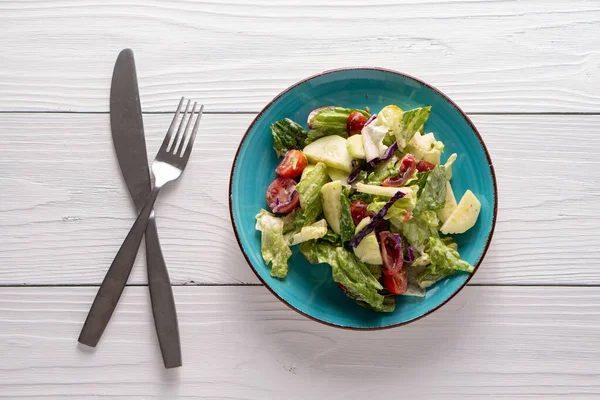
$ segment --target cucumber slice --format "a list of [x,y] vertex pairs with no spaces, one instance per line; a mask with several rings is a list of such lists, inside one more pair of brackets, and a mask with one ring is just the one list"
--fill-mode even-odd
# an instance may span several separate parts
[[362,135],[359,134],[351,136],[347,139],[346,144],[347,150],[350,157],[357,159],[365,159],[366,157],[365,149],[364,148]]
[[348,153],[346,146],[346,139],[336,135],[332,135],[318,139],[308,145],[303,149],[303,153],[307,156],[308,160],[312,163],[322,162],[328,166],[350,173],[352,170],[352,159]]
[[338,181],[345,185],[346,183],[347,185],[347,179],[349,175],[349,173],[333,168],[327,168],[327,172],[329,176],[332,181]]
[[[379,245],[375,232],[371,232],[363,238],[359,245],[354,248],[353,250],[356,256],[364,263],[376,265],[382,265],[383,262]],[[369,217],[362,219],[356,228],[355,233],[357,233],[361,230],[371,221],[371,217]]]
[[441,209],[437,211],[438,217],[442,223],[446,222],[451,214],[457,207],[457,203],[450,183],[446,181],[446,193],[445,206]]
[[409,187],[385,187],[381,186],[371,185],[364,184],[360,182],[356,184],[356,190],[362,193],[371,194],[376,196],[393,197],[398,191],[402,191],[406,196],[410,196],[414,191]]
[[336,234],[340,234],[341,205],[340,198],[342,190],[342,183],[338,181],[334,181],[325,184],[321,189],[323,210],[325,218],[332,229]]
[[450,215],[446,221],[441,227],[440,231],[445,234],[458,234],[463,233],[475,225],[476,222],[481,209],[481,204],[475,195],[469,190],[467,190],[461,199],[456,208]]

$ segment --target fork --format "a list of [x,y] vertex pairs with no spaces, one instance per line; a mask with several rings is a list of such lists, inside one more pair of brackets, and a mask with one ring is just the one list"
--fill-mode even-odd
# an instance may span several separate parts
[[[154,186],[145,204],[116,255],[100,287],[89,312],[79,337],[78,341],[83,344],[95,347],[110,319],[125,286],[134,262],[156,200],[161,189],[167,184],[179,178],[185,169],[190,156],[203,110],[203,105],[196,111],[197,103],[195,102],[189,114],[190,99],[188,100],[185,110],[174,137],[173,136],[184,98],[182,98],[163,142],[151,167],[152,174],[154,178]],[[195,114],[196,119],[189,137],[188,133]],[[186,128],[182,131],[187,116]]]

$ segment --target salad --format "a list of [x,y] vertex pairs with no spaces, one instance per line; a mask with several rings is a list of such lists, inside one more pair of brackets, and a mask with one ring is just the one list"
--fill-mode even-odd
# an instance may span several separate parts
[[261,232],[261,253],[274,278],[285,279],[292,247],[298,245],[305,258],[312,264],[326,263],[331,266],[333,280],[342,291],[359,305],[381,312],[393,312],[397,295],[424,296],[427,288],[439,280],[452,274],[473,272],[473,266],[461,259],[451,235],[464,233],[476,223],[482,205],[469,189],[457,203],[451,186],[452,166],[458,155],[452,153],[443,165],[440,160],[445,145],[424,129],[432,107],[423,107],[405,111],[394,105],[388,105],[376,114],[371,114],[368,108],[364,110],[335,107],[325,107],[314,110],[308,117],[308,130],[287,117],[271,125],[275,153],[282,159],[276,170],[278,177],[267,187],[266,198],[270,211],[263,209],[256,216],[256,229]]

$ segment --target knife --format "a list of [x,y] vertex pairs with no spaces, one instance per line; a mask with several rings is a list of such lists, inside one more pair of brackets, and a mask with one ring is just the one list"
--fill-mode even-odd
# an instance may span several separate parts
[[[125,48],[118,56],[113,73],[110,97],[110,116],[113,142],[122,173],[138,212],[143,207],[151,189],[151,182],[148,164],[141,109],[133,51]],[[167,369],[182,366],[179,332],[175,304],[169,277],[161,250],[154,216],[153,213],[145,233],[146,243],[146,257],[149,287],[153,315],[164,364]],[[91,346],[96,345],[109,319],[99,315],[97,319],[92,317],[90,322],[87,319],[78,341]]]

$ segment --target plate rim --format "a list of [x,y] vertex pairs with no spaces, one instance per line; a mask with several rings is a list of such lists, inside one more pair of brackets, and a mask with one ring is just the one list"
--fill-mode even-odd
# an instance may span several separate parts
[[[291,85],[279,93],[264,106],[252,121],[246,130],[240,141],[233,160],[230,174],[228,199],[231,224],[239,247],[248,265],[263,285],[277,298],[291,309],[307,318],[322,324],[337,328],[356,331],[375,331],[395,328],[406,325],[419,320],[433,313],[451,301],[464,288],[477,272],[488,251],[494,233],[497,220],[498,198],[497,180],[494,167],[488,150],[480,133],[466,113],[451,99],[439,89],[409,74],[387,68],[377,67],[345,67],[326,70],[303,79]],[[232,196],[233,184],[233,179],[240,151],[251,130],[262,115],[281,97],[295,88],[307,82],[322,76],[341,72],[354,71],[352,70],[374,71],[395,74],[414,81],[432,90],[446,100],[464,119],[474,132],[484,151],[490,170],[494,195],[494,203],[491,229],[488,235],[481,255],[474,266],[474,270],[460,286],[446,299],[430,310],[412,319],[392,324],[372,327],[361,327],[339,324],[327,321],[311,315],[295,307],[276,292],[261,276],[249,258],[240,239],[234,217]]]

